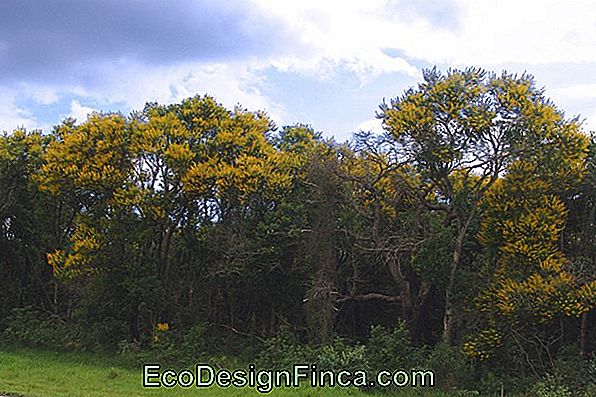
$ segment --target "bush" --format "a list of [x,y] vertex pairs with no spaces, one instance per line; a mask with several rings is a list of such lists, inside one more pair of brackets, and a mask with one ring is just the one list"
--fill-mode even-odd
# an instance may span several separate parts
[[183,357],[190,360],[196,360],[205,355],[208,350],[208,327],[203,324],[196,324],[187,330],[182,337],[179,347],[180,352]]
[[371,370],[378,371],[383,369],[388,370],[395,370],[410,369],[420,364],[418,351],[412,344],[404,323],[400,322],[396,328],[392,331],[380,326],[376,326],[371,329],[370,337],[366,345],[366,356]]
[[116,351],[118,347],[118,342],[126,338],[127,334],[127,326],[125,322],[111,317],[105,317],[98,321],[90,323],[79,321],[70,324],[70,327],[77,329],[77,333],[81,347],[88,350],[103,351]]
[[509,394],[512,388],[511,379],[505,379],[502,377],[489,370],[484,370],[479,374],[475,383],[475,389],[483,396],[495,396],[500,395],[501,388],[503,388],[505,393]]
[[549,373],[530,388],[529,396],[534,397],[592,397],[596,395],[596,357],[591,359],[581,356],[579,349],[575,346],[565,346],[558,354]]
[[157,362],[155,359],[155,352],[147,349],[144,349],[138,341],[133,341],[121,340],[118,345],[118,354],[124,362],[131,366],[137,367],[143,364],[153,362]]
[[352,345],[346,344],[342,339],[336,338],[332,344],[319,347],[316,351],[316,363],[320,370],[332,370],[336,371],[343,370],[347,370],[353,372],[357,370],[369,370],[370,366],[366,354],[366,347],[362,345]]
[[545,379],[537,383],[532,390],[533,395],[537,397],[571,397],[572,394],[568,387],[560,384],[556,377],[552,375],[548,375]]
[[2,337],[5,341],[32,346],[36,346],[58,348],[80,348],[80,337],[74,329],[69,327],[58,315],[44,313],[29,307],[17,308],[12,309],[5,322],[6,326],[2,333]]
[[267,339],[264,343],[263,348],[257,358],[257,362],[260,367],[267,368],[290,368],[297,363],[310,363],[314,355],[314,350],[307,346],[301,345],[298,341],[295,336],[289,328],[283,328],[277,336]]
[[122,340],[118,345],[118,352],[126,362],[132,365],[138,365],[149,362],[157,362],[166,366],[177,365],[186,361],[186,358],[183,351],[178,344],[178,339],[169,328],[169,324],[160,323],[154,329],[149,346],[140,341],[132,341]]
[[471,364],[465,357],[460,349],[449,346],[443,343],[438,343],[430,353],[425,361],[425,368],[434,371],[437,386],[444,390],[449,390],[464,389],[468,387],[475,389],[473,368]]
[[316,364],[319,370],[337,370],[344,369],[352,371],[359,370],[367,370],[369,367],[366,355],[366,348],[362,345],[352,345],[340,338],[336,338],[331,344],[314,347],[300,344],[293,333],[286,328],[281,330],[278,336],[266,340],[257,360],[257,364],[264,368],[280,368],[291,369],[294,364]]
[[43,312],[28,306],[26,307],[12,309],[5,321],[5,328],[2,333],[2,339],[8,342],[30,346],[47,347],[60,349],[101,351],[106,350],[115,350],[117,346],[117,341],[121,340],[126,333],[125,323],[109,318],[90,324],[78,321],[66,321],[56,314]]
[[575,392],[571,394],[579,395],[590,386],[594,384],[596,377],[596,358],[588,359],[580,354],[579,349],[575,346],[568,346],[559,353],[554,365],[553,375],[551,380],[568,389]]

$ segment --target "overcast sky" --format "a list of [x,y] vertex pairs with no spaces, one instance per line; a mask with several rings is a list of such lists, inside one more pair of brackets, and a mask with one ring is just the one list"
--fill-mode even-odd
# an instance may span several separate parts
[[373,117],[383,98],[394,98],[421,79],[421,70],[435,65],[444,70],[450,67],[478,66],[492,71],[527,72],[535,76],[538,86],[546,86],[546,94],[569,116],[580,115],[587,129],[596,129],[596,4],[593,0],[541,1],[509,0],[419,0],[223,0],[0,0],[0,131],[19,127],[48,129],[70,115],[81,121],[92,110],[129,112],[143,107],[145,101],[176,102],[196,94],[210,94],[229,108],[238,103],[251,110],[267,110],[278,126],[302,122],[342,141],[360,129],[379,129],[379,122]]

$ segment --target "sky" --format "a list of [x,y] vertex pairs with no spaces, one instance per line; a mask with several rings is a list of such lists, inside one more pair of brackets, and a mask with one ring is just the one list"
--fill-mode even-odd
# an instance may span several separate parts
[[374,117],[382,100],[395,98],[421,81],[422,69],[436,66],[442,70],[475,66],[489,71],[533,74],[538,85],[568,117],[579,116],[586,130],[596,130],[596,4],[593,0],[541,1],[525,0],[225,0],[0,0],[0,131],[11,131],[18,127],[48,131],[68,116],[83,122],[91,111],[128,113],[142,108],[146,102],[173,103],[195,95],[210,95],[229,108],[239,105],[252,111],[265,110],[279,127],[303,122],[341,142],[360,130],[381,131],[380,121]]

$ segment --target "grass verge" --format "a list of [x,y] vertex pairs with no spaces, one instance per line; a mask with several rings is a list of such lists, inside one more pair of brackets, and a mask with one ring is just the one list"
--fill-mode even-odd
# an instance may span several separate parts
[[[114,397],[159,396],[173,397],[194,395],[207,397],[256,396],[286,396],[311,397],[320,396],[347,397],[370,397],[374,395],[354,389],[330,388],[326,389],[303,387],[298,389],[290,388],[274,389],[271,393],[261,394],[253,388],[199,388],[193,387],[186,389],[178,387],[170,389],[161,388],[155,389],[146,389],[142,387],[142,367],[134,368],[115,357],[110,357],[85,353],[59,352],[45,350],[25,348],[0,347],[0,395],[35,397]],[[399,396],[420,396],[415,390],[409,389],[398,393]],[[436,391],[423,394],[435,397],[446,397],[448,395]]]

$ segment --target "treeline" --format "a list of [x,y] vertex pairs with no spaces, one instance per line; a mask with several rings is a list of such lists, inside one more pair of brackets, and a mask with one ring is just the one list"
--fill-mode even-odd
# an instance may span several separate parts
[[440,72],[435,69],[424,72],[424,82],[379,107],[378,116],[383,122],[384,134],[356,133],[350,142],[339,144],[303,124],[277,128],[266,114],[238,108],[230,111],[211,98],[197,96],[172,105],[149,104],[127,117],[117,114],[93,114],[85,121],[65,120],[48,133],[17,130],[0,137],[0,328],[13,339],[24,338],[48,323],[59,324],[72,346],[114,349],[127,342],[150,348],[166,333],[184,335],[201,328],[203,339],[231,336],[243,337],[247,348],[289,331],[302,345],[324,346],[336,343],[338,336],[351,343],[367,343],[372,326],[405,329],[413,346],[449,346],[464,353],[470,362],[506,373],[542,375],[552,370],[563,351],[588,358],[596,347],[596,302],[594,137],[552,104],[529,76],[497,75],[474,69]]

